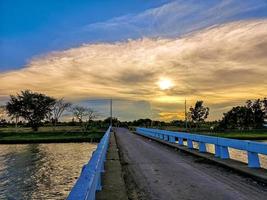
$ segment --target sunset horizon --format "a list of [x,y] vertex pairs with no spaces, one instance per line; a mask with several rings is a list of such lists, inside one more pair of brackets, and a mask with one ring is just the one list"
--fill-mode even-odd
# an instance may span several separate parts
[[[247,100],[263,99],[267,94],[267,53],[267,3],[260,0],[256,2],[250,0],[242,3],[235,1],[198,2],[194,1],[160,1],[156,3],[148,2],[144,4],[126,3],[121,7],[116,7],[118,13],[108,13],[98,18],[97,15],[89,16],[88,10],[84,9],[77,15],[79,7],[91,3],[68,4],[60,10],[57,4],[53,8],[51,1],[44,5],[40,4],[34,8],[29,7],[24,11],[17,7],[13,9],[9,3],[2,4],[4,10],[1,20],[2,24],[0,53],[2,62],[0,64],[0,103],[5,104],[11,95],[27,89],[49,95],[58,98],[63,98],[73,103],[94,106],[87,100],[114,98],[114,114],[121,120],[132,120],[140,118],[151,118],[155,120],[171,121],[177,119],[184,119],[184,103],[186,98],[188,108],[194,105],[196,101],[202,100],[206,106],[210,107],[209,121],[222,119],[224,113],[230,110],[233,106],[244,105]],[[104,10],[101,3],[91,4],[87,9]],[[35,13],[39,9],[45,12],[37,14],[37,19],[29,18],[31,13]],[[10,16],[9,12],[16,10],[21,16]],[[96,108],[102,111],[106,109],[107,103],[103,102],[103,108]],[[64,21],[64,16],[70,20],[68,27]],[[87,23],[85,19],[87,14],[91,20]],[[23,26],[23,20],[27,20],[28,25]],[[218,9],[221,13],[212,17]],[[52,21],[52,12],[57,12]],[[70,11],[70,6],[74,6],[74,10]],[[187,17],[186,23],[182,20]],[[124,106],[128,108],[125,112]]]

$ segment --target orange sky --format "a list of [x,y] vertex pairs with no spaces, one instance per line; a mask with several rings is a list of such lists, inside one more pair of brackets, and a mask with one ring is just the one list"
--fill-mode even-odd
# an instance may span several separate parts
[[[109,97],[134,102],[146,102],[149,106],[148,112],[134,113],[134,117],[151,117],[156,119],[169,120],[183,117],[184,101],[186,96],[189,106],[197,100],[204,100],[205,104],[211,108],[209,120],[221,118],[223,113],[235,105],[243,103],[248,99],[262,98],[267,96],[267,20],[251,20],[249,21],[241,21],[220,25],[181,37],[169,39],[159,38],[146,38],[115,43],[85,44],[79,47],[52,53],[44,56],[33,58],[25,68],[0,74],[0,98],[4,101],[9,95],[24,89],[29,89],[57,97],[63,97],[74,102],[92,98],[105,98]],[[163,90],[158,83],[167,79],[172,84]],[[140,112],[134,107],[126,107],[124,112]]]

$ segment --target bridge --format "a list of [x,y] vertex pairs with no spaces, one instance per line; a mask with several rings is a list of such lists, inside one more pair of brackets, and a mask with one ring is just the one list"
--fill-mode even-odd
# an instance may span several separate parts
[[[257,142],[236,140],[188,133],[167,131],[163,130],[143,128],[136,128],[136,131],[132,132],[124,128],[113,128],[111,133],[111,126],[105,134],[92,156],[90,160],[83,168],[81,174],[69,195],[68,200],[86,199],[91,200],[96,199],[100,200],[109,199],[119,200],[136,199],[168,200],[185,199],[191,199],[206,200],[213,199],[220,200],[266,199],[267,195],[267,170],[262,168],[260,163],[259,154],[267,155],[267,144]],[[229,155],[229,148],[240,150],[246,152],[248,162],[246,163],[231,159]],[[207,144],[214,145],[215,150],[214,154],[207,152]]]

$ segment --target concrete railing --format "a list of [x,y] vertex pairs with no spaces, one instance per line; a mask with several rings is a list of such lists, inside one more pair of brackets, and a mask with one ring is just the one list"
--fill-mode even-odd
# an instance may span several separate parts
[[217,137],[186,133],[182,132],[176,132],[156,129],[140,128],[136,128],[137,133],[146,136],[154,137],[160,139],[173,143],[177,141],[179,145],[183,145],[183,141],[186,140],[187,142],[187,146],[189,149],[193,149],[193,141],[198,142],[199,146],[199,152],[207,152],[206,144],[213,144],[215,148],[215,156],[224,159],[230,159],[228,147],[232,148],[245,151],[247,152],[248,160],[248,166],[251,168],[260,168],[259,154],[267,155],[267,144],[263,143],[244,140],[229,139],[225,138]]
[[90,160],[87,164],[83,166],[80,176],[71,191],[67,199],[68,200],[95,200],[95,197],[96,191],[100,191],[102,189],[101,180],[101,175],[104,171],[104,163],[106,159],[106,156],[109,142],[111,127],[109,127],[105,134],[98,145],[96,150],[94,151]]

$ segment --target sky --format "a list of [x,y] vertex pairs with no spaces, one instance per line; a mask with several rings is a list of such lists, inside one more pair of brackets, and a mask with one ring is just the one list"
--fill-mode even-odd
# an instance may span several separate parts
[[209,120],[220,119],[222,114],[234,106],[242,104],[248,99],[267,97],[267,1],[263,0],[178,0],[174,1],[164,0],[90,0],[63,0],[59,1],[49,0],[0,0],[0,102],[6,102],[10,94],[15,94],[22,90],[27,89],[48,94],[58,98],[64,97],[68,101],[93,107],[107,115],[108,111],[108,101],[101,100],[96,103],[91,99],[102,99],[113,98],[115,116],[122,120],[130,120],[147,117],[166,121],[184,118],[184,101],[186,97],[188,106],[193,106],[196,100],[204,100],[204,104],[210,107],[210,113]]

